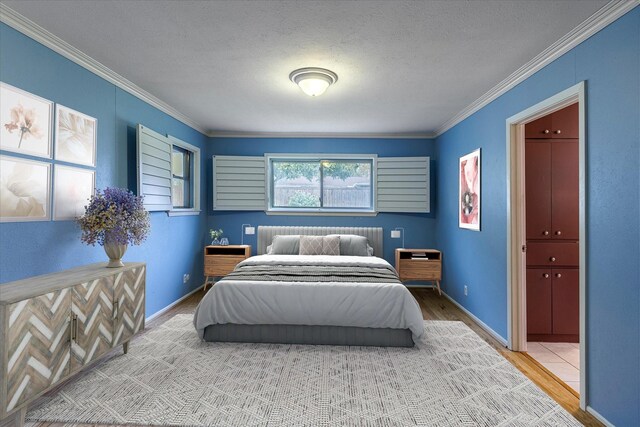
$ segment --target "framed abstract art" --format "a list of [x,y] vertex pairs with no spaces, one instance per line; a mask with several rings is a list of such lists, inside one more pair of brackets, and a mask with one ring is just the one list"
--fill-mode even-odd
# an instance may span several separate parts
[[51,158],[51,146],[53,107],[53,102],[50,101],[4,83],[0,83],[0,149],[38,157]]
[[45,221],[50,220],[50,200],[51,164],[43,162],[8,156],[0,156],[0,222]]
[[84,213],[84,208],[89,202],[90,197],[94,195],[95,185],[95,171],[88,169],[78,168],[60,165],[54,165],[54,197],[53,220],[73,220],[80,216]]
[[480,148],[459,158],[459,205],[458,209],[459,221],[459,227],[476,231],[480,231],[481,205],[481,158]]
[[56,107],[56,126],[55,149],[55,158],[62,161],[95,167],[96,163],[96,145],[97,123],[97,119],[58,104]]

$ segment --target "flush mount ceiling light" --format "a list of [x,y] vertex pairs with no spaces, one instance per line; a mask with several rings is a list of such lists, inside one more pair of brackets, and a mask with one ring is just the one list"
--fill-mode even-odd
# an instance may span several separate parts
[[327,69],[310,67],[295,70],[289,74],[290,80],[298,85],[302,90],[306,94],[313,97],[323,94],[329,86],[338,80],[337,74]]

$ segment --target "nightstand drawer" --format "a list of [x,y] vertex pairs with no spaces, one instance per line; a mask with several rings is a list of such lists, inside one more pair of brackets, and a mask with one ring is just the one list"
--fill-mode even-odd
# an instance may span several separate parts
[[436,261],[424,259],[401,259],[399,262],[399,267],[401,279],[406,280],[440,280],[441,272],[441,265],[440,260]]
[[204,271],[205,269],[205,275],[214,276],[223,276],[231,272],[239,262],[243,261],[246,258],[243,256],[232,256],[218,255],[214,257],[206,257],[205,260]]

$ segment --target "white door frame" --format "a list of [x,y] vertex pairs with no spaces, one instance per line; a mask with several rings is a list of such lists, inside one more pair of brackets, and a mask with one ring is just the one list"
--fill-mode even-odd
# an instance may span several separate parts
[[579,103],[579,286],[579,328],[580,350],[580,407],[585,411],[587,402],[586,373],[587,369],[586,346],[586,237],[585,214],[586,201],[585,112],[585,82],[583,81],[511,117],[506,120],[507,196],[507,273],[508,293],[507,297],[508,309],[508,348],[514,351],[526,351],[526,290],[525,286],[526,262],[522,247],[526,244],[525,221],[525,202],[524,179],[525,175],[524,150],[525,144],[524,125],[532,121],[577,102]]

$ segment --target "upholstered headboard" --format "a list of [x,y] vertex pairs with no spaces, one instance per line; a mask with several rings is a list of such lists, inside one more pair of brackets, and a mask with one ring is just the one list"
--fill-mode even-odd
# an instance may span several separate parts
[[352,234],[367,237],[369,243],[374,249],[374,256],[383,257],[383,229],[380,227],[333,227],[299,226],[258,226],[257,249],[257,254],[261,255],[266,253],[266,247],[271,244],[274,235],[318,235],[341,234]]

